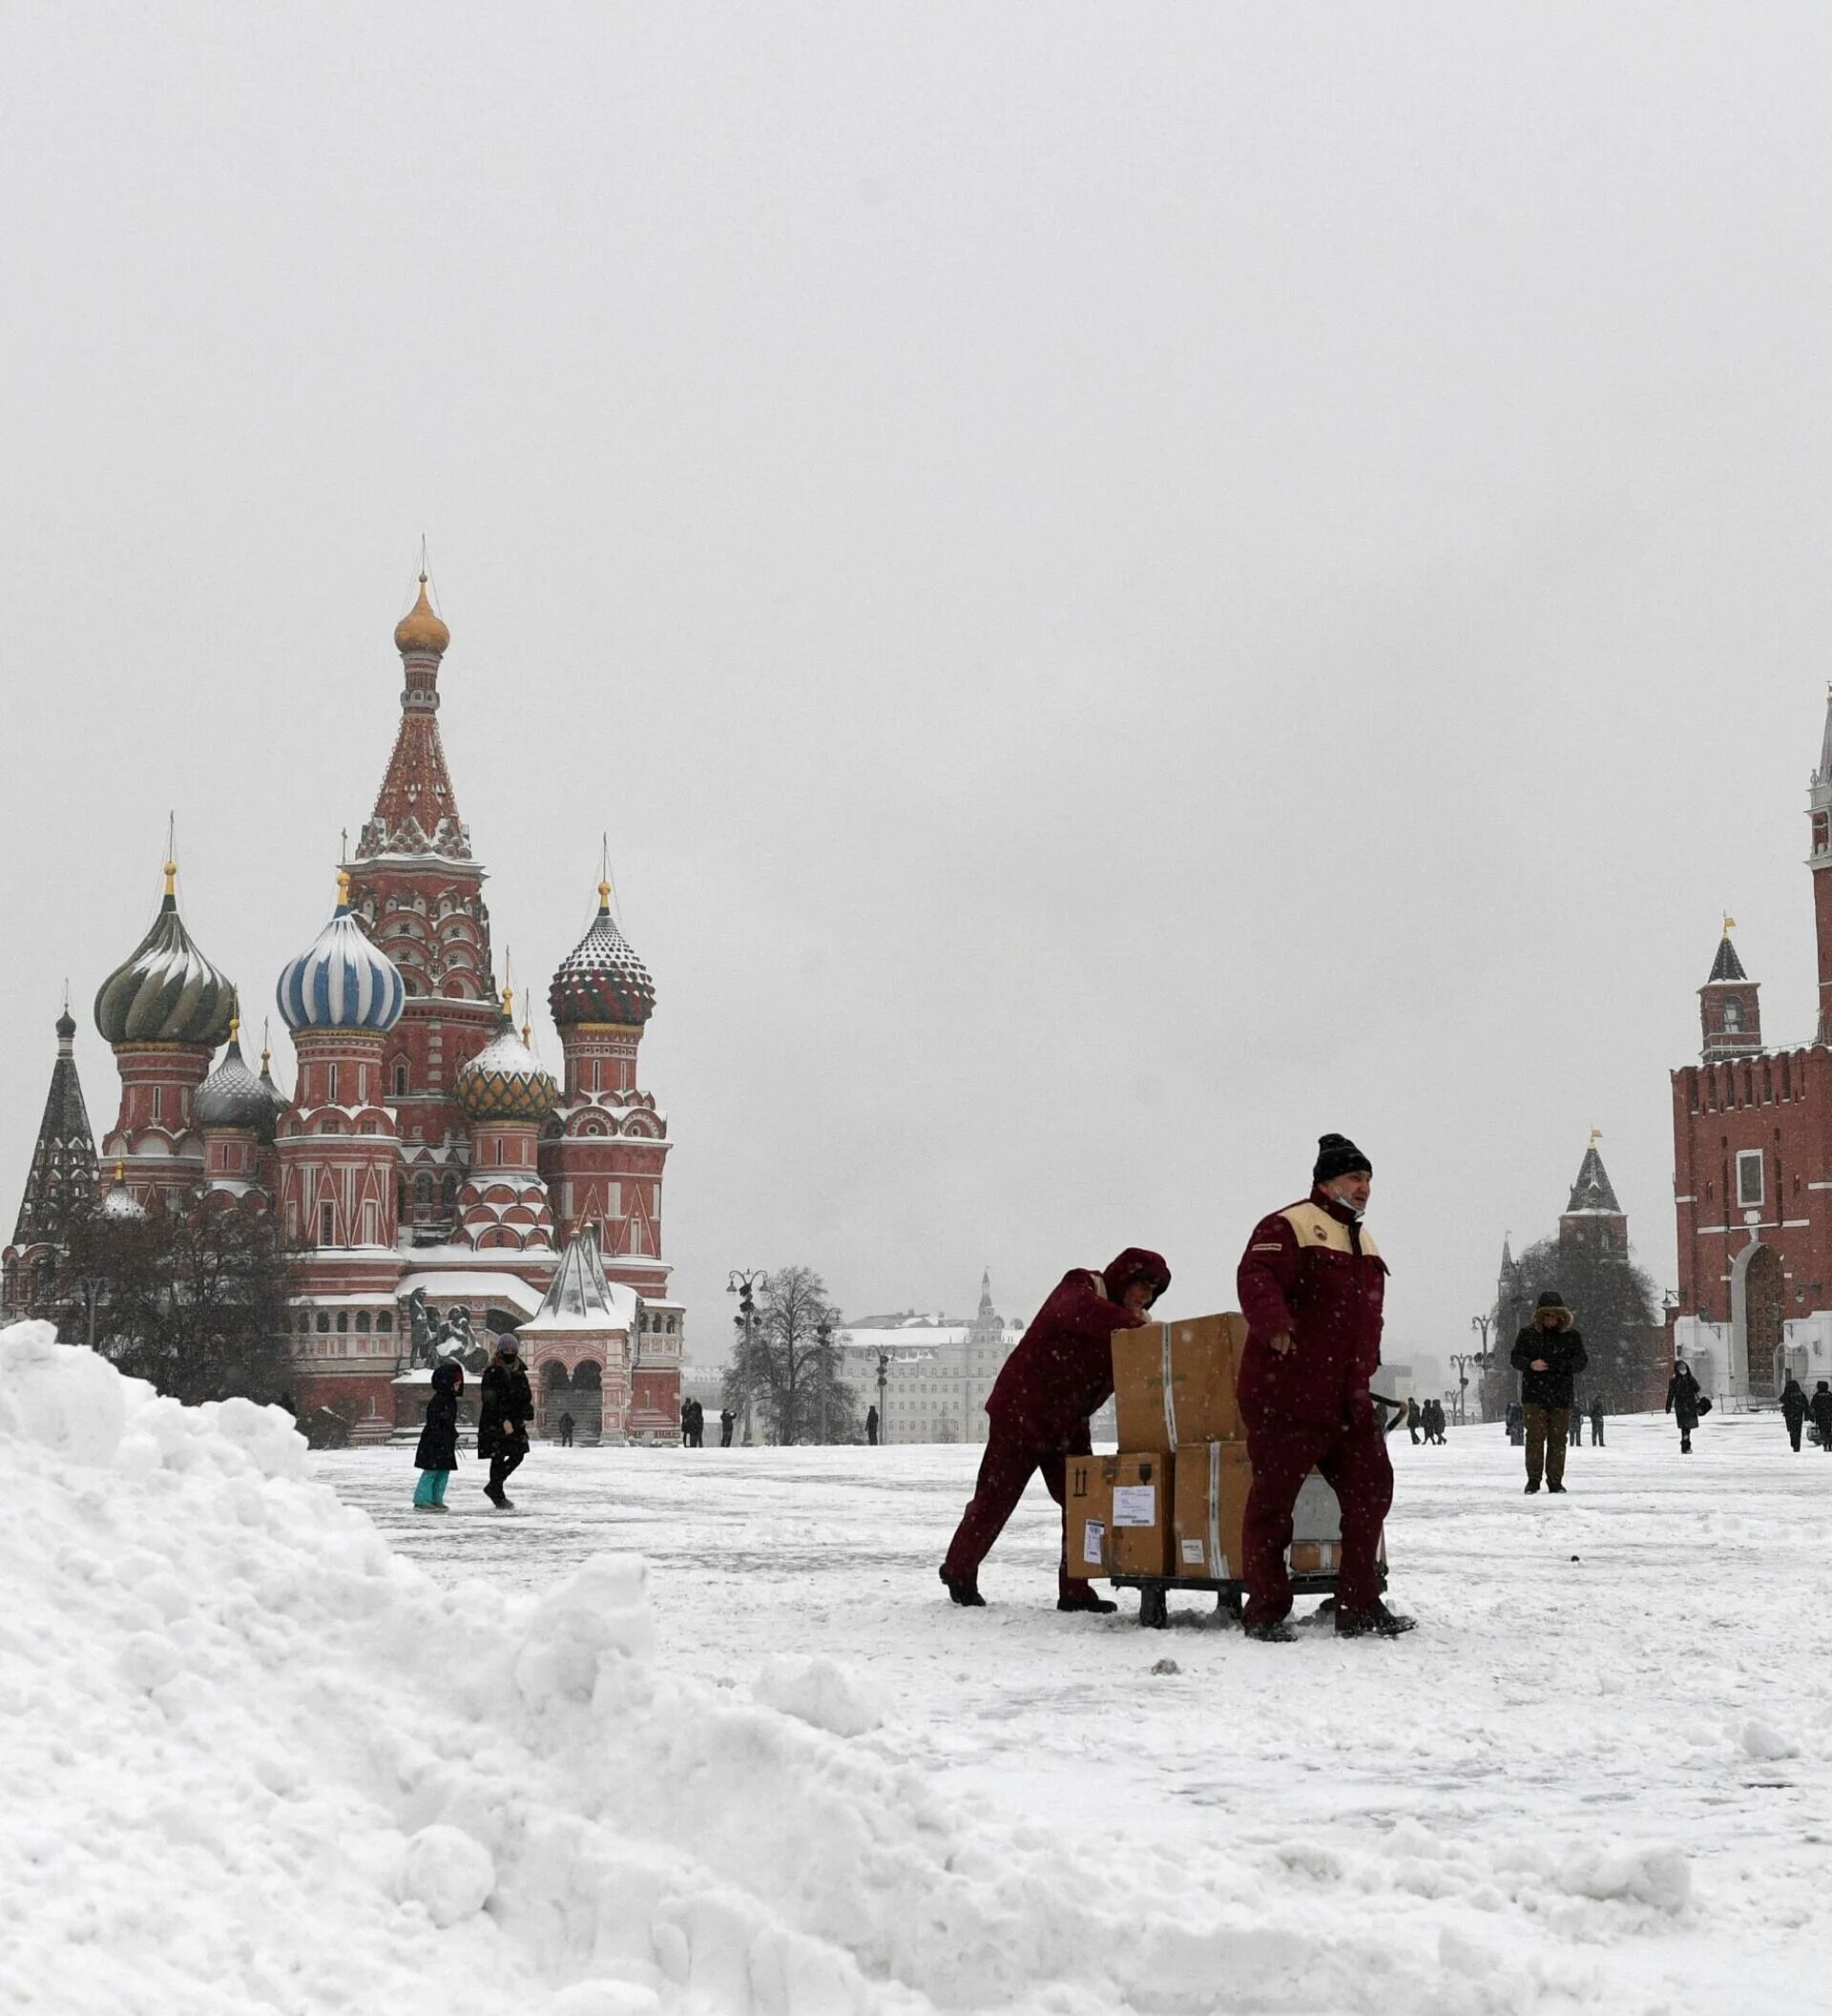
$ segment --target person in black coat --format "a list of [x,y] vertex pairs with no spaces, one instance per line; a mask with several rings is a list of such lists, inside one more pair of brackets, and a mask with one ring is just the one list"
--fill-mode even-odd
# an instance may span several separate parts
[[1517,1400],[1508,1403],[1505,1416],[1508,1438],[1510,1445],[1524,1446],[1525,1431],[1523,1411]]
[[1807,1398],[1797,1378],[1790,1373],[1780,1397],[1780,1409],[1793,1450],[1798,1453],[1801,1449],[1802,1426],[1808,1410]]
[[1697,1425],[1703,1409],[1701,1388],[1686,1361],[1677,1361],[1668,1387],[1665,1410],[1673,1414],[1680,1430],[1680,1453],[1692,1453],[1691,1435]]
[[872,1405],[867,1408],[864,1424],[868,1445],[876,1446],[879,1440],[880,1420],[877,1407]]
[[1832,1389],[1823,1379],[1817,1382],[1816,1389],[1809,1403],[1809,1410],[1819,1433],[1822,1448],[1832,1454]]
[[1600,1397],[1594,1397],[1589,1409],[1592,1427],[1592,1443],[1593,1447],[1604,1445],[1604,1424],[1606,1414],[1603,1403]]
[[1405,1422],[1412,1444],[1416,1445],[1421,1441],[1420,1428],[1423,1418],[1422,1410],[1416,1396],[1409,1396],[1406,1403]]
[[732,1445],[734,1429],[738,1418],[733,1410],[727,1408],[721,1410],[719,1417],[720,1428],[720,1447],[728,1447]]
[[1572,1317],[1557,1291],[1549,1290],[1538,1298],[1531,1323],[1519,1333],[1509,1358],[1511,1365],[1521,1374],[1520,1397],[1523,1412],[1528,1493],[1539,1492],[1543,1475],[1548,1491],[1562,1494],[1565,1457],[1575,1378],[1589,1363],[1581,1335],[1572,1325]]
[[528,1424],[534,1414],[531,1384],[519,1361],[519,1345],[513,1333],[505,1333],[498,1339],[497,1355],[482,1377],[478,1434],[478,1456],[489,1458],[490,1469],[485,1494],[500,1510],[514,1508],[504,1490],[506,1480],[524,1460],[529,1450]]
[[421,1473],[413,1502],[417,1510],[446,1512],[445,1497],[449,1478],[456,1465],[459,1399],[464,1383],[462,1369],[454,1360],[444,1361],[432,1374],[432,1390],[414,1461]]

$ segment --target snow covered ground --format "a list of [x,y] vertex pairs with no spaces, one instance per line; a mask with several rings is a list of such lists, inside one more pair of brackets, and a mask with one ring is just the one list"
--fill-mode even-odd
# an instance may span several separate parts
[[0,1335],[0,1457],[14,1535],[0,1627],[0,1707],[10,1763],[0,1816],[0,2008],[59,2016],[364,2016],[411,2008],[587,2016],[670,2012],[1183,2011],[1652,2012],[1832,2010],[1821,1952],[1832,1928],[1832,1457],[1791,1453],[1774,1421],[1711,1419],[1686,1461],[1664,1422],[1613,1423],[1610,1448],[1572,1452],[1568,1499],[1529,1498],[1499,1429],[1456,1431],[1443,1451],[1399,1443],[1393,1594],[1425,1621],[1403,1642],[1252,1646],[1192,1602],[1163,1633],[1053,1611],[1054,1507],[1035,1493],[987,1567],[988,1611],[948,1607],[933,1569],[970,1476],[972,1450],[538,1451],[516,1480],[517,1514],[484,1510],[469,1465],[443,1521],[406,1509],[413,1473],[399,1450],[307,1458],[281,1416],[238,1404],[188,1413],[36,1335]]

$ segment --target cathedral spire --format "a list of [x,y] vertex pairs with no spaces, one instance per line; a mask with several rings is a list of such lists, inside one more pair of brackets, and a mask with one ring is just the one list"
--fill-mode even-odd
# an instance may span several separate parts
[[94,1138],[73,1050],[76,1025],[66,1005],[56,1023],[57,1051],[12,1241],[16,1248],[59,1239],[73,1205],[93,1198],[95,1193],[96,1158]]
[[360,835],[356,859],[365,862],[379,855],[406,856],[435,855],[463,862],[470,859],[468,830],[459,818],[436,717],[439,705],[438,676],[451,633],[429,605],[427,574],[421,571],[417,602],[396,627],[393,639],[403,661],[402,719],[373,813]]

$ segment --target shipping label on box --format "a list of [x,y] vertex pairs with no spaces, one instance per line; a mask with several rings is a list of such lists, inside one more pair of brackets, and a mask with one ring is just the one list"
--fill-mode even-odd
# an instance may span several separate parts
[[1174,1464],[1172,1538],[1176,1571],[1192,1579],[1225,1581],[1239,1579],[1242,1573],[1241,1532],[1251,1474],[1245,1444],[1236,1441],[1180,1446]]
[[1064,1511],[1068,1573],[1076,1578],[1104,1577],[1113,1571],[1111,1538],[1114,1481],[1118,1465],[1116,1457],[1074,1455],[1066,1460]]
[[1170,1466],[1166,1459],[1155,1453],[1140,1455],[1122,1454],[1113,1459],[1115,1466],[1112,1493],[1112,1530],[1110,1544],[1114,1573],[1163,1577],[1169,1570],[1170,1540]]
[[1118,1440],[1122,1448],[1172,1453],[1183,1444],[1234,1440],[1241,1434],[1235,1383],[1246,1337],[1245,1319],[1229,1313],[1114,1331],[1113,1341]]

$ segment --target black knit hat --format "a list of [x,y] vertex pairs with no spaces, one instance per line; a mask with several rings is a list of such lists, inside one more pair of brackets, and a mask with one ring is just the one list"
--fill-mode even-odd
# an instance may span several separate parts
[[1319,1153],[1313,1171],[1313,1182],[1320,1185],[1348,1174],[1359,1172],[1372,1174],[1372,1162],[1344,1136],[1337,1133],[1327,1133],[1320,1138]]
[[1545,1310],[1563,1311],[1565,1306],[1562,1297],[1556,1290],[1548,1290],[1540,1295],[1535,1305],[1536,1312]]

